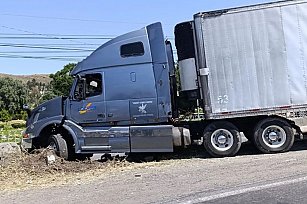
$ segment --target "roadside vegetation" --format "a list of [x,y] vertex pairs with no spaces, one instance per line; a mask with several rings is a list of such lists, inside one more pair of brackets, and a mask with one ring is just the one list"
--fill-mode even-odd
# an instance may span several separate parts
[[63,69],[59,71],[54,74],[49,74],[50,83],[45,82],[48,80],[39,81],[39,79],[32,78],[27,81],[24,77],[22,81],[17,79],[13,77],[8,77],[6,74],[4,77],[0,77],[0,142],[19,142],[21,138],[21,133],[25,127],[25,121],[27,117],[27,113],[22,110],[23,104],[28,104],[31,109],[35,108],[37,106],[45,101],[49,100],[57,96],[67,96],[69,92],[72,81],[73,80],[69,73],[75,66],[75,64],[71,63],[64,66]]
[[6,76],[4,77],[0,77],[0,122],[7,122],[13,120],[25,120],[27,116],[26,112],[22,108],[23,104],[28,104],[30,108],[33,108],[44,102],[57,96],[68,96],[70,88],[73,78],[69,76],[69,72],[75,67],[75,64],[71,63],[64,66],[62,70],[59,71],[54,74],[50,74],[49,77],[51,79],[50,83],[46,83],[46,80],[42,81],[39,81],[33,78],[28,81],[23,80],[23,81],[10,77]]
[[25,121],[21,120],[14,120],[16,121],[4,122],[0,122],[0,143],[3,142],[12,142],[19,143],[21,139],[22,135],[23,134],[21,134],[25,127]]

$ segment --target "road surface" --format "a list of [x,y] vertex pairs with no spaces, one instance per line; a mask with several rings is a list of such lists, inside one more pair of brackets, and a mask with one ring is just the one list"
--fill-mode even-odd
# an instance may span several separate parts
[[37,188],[30,190],[26,190],[8,193],[0,193],[0,203],[42,203],[46,204],[53,203],[82,203],[86,204],[93,203],[168,203],[254,203],[307,203],[307,143],[301,143],[295,145],[294,149],[287,153],[282,154],[268,155],[259,154],[251,145],[244,145],[239,156],[231,158],[203,158],[204,156],[199,156],[199,158],[185,159],[175,159],[159,162],[155,165],[151,165],[146,168],[134,169],[130,169],[123,171],[115,172],[107,176],[98,177],[94,182],[82,183],[75,185],[51,187],[41,189]]

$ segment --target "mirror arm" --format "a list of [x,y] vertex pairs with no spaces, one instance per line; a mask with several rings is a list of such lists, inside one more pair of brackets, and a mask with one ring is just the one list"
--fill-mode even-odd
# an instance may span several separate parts
[[28,105],[26,104],[23,105],[23,110],[26,111],[26,112],[28,116],[28,119],[31,115],[31,111],[32,112]]

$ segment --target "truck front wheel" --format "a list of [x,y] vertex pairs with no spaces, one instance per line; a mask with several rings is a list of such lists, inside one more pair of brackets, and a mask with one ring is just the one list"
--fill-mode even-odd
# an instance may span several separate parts
[[255,129],[254,136],[254,141],[256,146],[261,152],[266,153],[276,153],[289,151],[292,146],[293,146],[294,140],[294,133],[292,128],[290,124],[285,120],[278,118],[266,118],[258,123]]
[[64,138],[59,134],[55,135],[52,135],[49,139],[49,147],[53,149],[59,157],[64,158],[66,160],[68,160],[69,156],[68,153],[68,149],[67,144]]
[[241,146],[241,136],[239,131],[232,123],[225,121],[218,121],[212,123],[205,128],[204,133],[203,140],[204,138],[204,146],[208,153],[214,157],[219,157],[234,156],[239,150]]

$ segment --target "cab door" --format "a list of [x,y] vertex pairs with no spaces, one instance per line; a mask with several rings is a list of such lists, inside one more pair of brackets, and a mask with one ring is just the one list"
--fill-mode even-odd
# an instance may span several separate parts
[[103,79],[104,73],[92,73],[90,74],[86,74],[81,78],[77,80],[73,94],[72,100],[70,102],[70,115],[72,120],[82,126],[86,126],[97,125],[97,123],[102,123],[106,122],[106,109],[104,93],[103,89],[104,85]]

